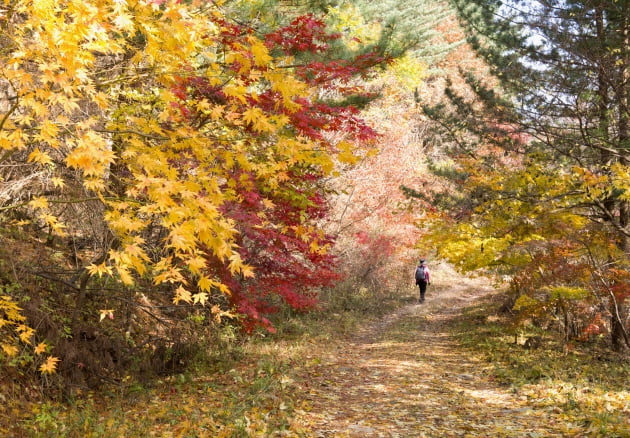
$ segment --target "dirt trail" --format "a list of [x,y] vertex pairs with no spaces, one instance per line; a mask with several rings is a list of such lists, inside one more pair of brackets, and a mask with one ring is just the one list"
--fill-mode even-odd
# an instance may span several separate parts
[[411,305],[361,331],[351,343],[337,346],[323,362],[310,370],[306,399],[307,407],[306,417],[317,437],[553,437],[574,436],[565,432],[568,426],[553,409],[543,410],[527,406],[527,399],[514,394],[510,390],[493,382],[483,367],[489,366],[466,354],[448,334],[448,324],[468,305],[491,289],[471,281],[447,292],[427,293],[426,303]]

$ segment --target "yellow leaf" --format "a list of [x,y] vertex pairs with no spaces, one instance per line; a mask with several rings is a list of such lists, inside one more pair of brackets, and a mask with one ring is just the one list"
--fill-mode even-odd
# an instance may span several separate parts
[[121,280],[125,285],[129,285],[133,284],[133,279],[130,274],[128,269],[126,267],[122,266],[118,266],[117,265],[116,270]]
[[360,158],[353,153],[353,145],[347,142],[340,142],[337,146],[340,151],[338,155],[338,159],[343,163],[354,164],[358,162]]
[[293,97],[306,91],[307,86],[302,82],[298,81],[294,76],[289,75],[284,72],[274,71],[265,72],[265,78],[271,82],[273,90],[281,93],[283,97],[283,102],[286,108],[293,110],[298,110],[301,106],[293,101]]
[[108,106],[108,97],[105,93],[99,92],[93,96],[93,99],[96,104],[102,109],[106,109]]
[[53,164],[53,162],[50,156],[46,153],[39,150],[39,148],[37,148],[28,156],[27,161],[30,162],[35,162],[44,165],[49,165]]
[[112,275],[113,273],[112,268],[104,263],[102,263],[99,265],[92,264],[86,267],[86,268],[90,274],[91,275],[98,275],[100,278],[103,274]]
[[199,289],[203,291],[208,292],[210,291],[213,284],[213,282],[208,278],[204,276],[203,276],[201,277],[200,277],[197,283]]
[[230,262],[229,263],[229,269],[232,274],[240,273],[244,265],[240,255],[237,253],[232,253],[229,257]]
[[212,120],[216,121],[222,118],[224,110],[224,107],[220,105],[217,105],[213,106],[210,112],[210,116]]
[[43,19],[47,19],[51,18],[54,14],[55,6],[55,2],[51,0],[34,0],[32,4],[32,10],[34,15],[39,18]]
[[246,104],[247,102],[245,96],[247,92],[247,88],[242,85],[233,84],[229,84],[224,87],[223,91],[227,97],[228,96],[233,97],[240,100],[241,103]]
[[0,131],[0,149],[9,150],[13,149],[15,146],[13,142],[11,140],[6,132],[4,132]]
[[42,342],[35,347],[34,352],[38,355],[43,353],[47,351],[48,346],[46,343]]
[[25,325],[21,325],[15,330],[19,332],[19,337],[21,341],[27,344],[31,344],[31,340],[30,340],[34,333],[34,329],[31,328]]
[[31,200],[28,205],[33,208],[38,209],[47,209],[48,207],[48,200],[44,197],[38,197]]
[[243,265],[241,269],[241,273],[244,277],[248,278],[252,278],[255,276],[253,268],[247,265]]
[[136,243],[127,245],[122,253],[124,255],[124,259],[125,263],[130,265],[141,275],[145,274],[146,268],[145,262],[149,262],[149,258],[144,251],[137,243],[142,243],[142,239]]
[[188,223],[177,227],[172,230],[169,236],[170,242],[168,246],[176,249],[182,252],[187,252],[191,250],[195,247],[196,243],[196,239],[194,235],[194,228],[192,223]]
[[63,179],[63,178],[58,177],[54,177],[50,179],[54,187],[61,188],[65,187],[65,182]]
[[2,348],[2,350],[8,355],[6,356],[12,357],[16,356],[19,350],[18,349],[16,346],[12,345],[4,344],[5,343],[1,344]]
[[185,289],[181,286],[180,286],[176,289],[175,294],[173,301],[174,304],[179,304],[180,301],[185,301],[183,302],[190,303],[192,300],[192,296],[190,292]]
[[218,284],[219,289],[221,292],[222,293],[228,296],[232,295],[231,294],[231,292],[229,288],[225,285],[221,283]]
[[113,21],[113,22],[118,29],[126,31],[131,31],[134,29],[134,25],[133,20],[131,15],[124,13],[119,13]]
[[185,283],[185,279],[181,272],[179,268],[173,267],[171,266],[161,273],[154,278],[154,284],[169,283]]
[[271,132],[275,131],[275,127],[270,123],[268,118],[266,117],[261,109],[257,107],[249,107],[243,114],[243,120],[248,123],[252,125],[253,129],[259,132]]
[[187,264],[191,272],[198,275],[200,274],[202,269],[205,268],[206,264],[206,259],[200,256],[199,256],[192,258],[187,261]]
[[103,321],[106,317],[112,320],[114,319],[114,310],[112,309],[107,309],[103,310],[99,310],[100,316],[99,321]]
[[15,303],[11,297],[7,296],[0,296],[0,307],[4,312],[8,320],[16,322],[20,321],[24,321],[26,318],[20,312],[22,309]]
[[86,179],[83,184],[85,188],[92,191],[97,192],[103,191],[105,189],[105,185],[103,181],[99,179]]
[[195,304],[198,303],[202,305],[205,305],[208,300],[209,296],[208,294],[204,292],[201,292],[194,295],[193,296],[193,301]]
[[83,170],[88,174],[89,171],[96,168],[95,161],[94,157],[82,150],[75,150],[66,158],[66,162],[69,167],[75,168]]
[[250,36],[251,47],[251,51],[254,57],[255,64],[258,66],[266,66],[272,61],[272,57],[270,56],[266,47],[262,42]]
[[39,368],[40,372],[43,374],[51,374],[55,372],[59,360],[57,357],[49,356],[44,364],[42,364]]
[[59,221],[55,216],[48,214],[42,214],[37,217],[44,221],[57,235],[61,236],[65,236],[66,232],[64,231],[65,225]]
[[[48,120],[43,122],[40,128],[40,135],[43,140],[47,142],[50,142],[55,139],[59,133],[59,127],[54,123]],[[54,141],[51,143],[55,143]]]
[[261,109],[257,107],[249,107],[243,114],[243,119],[244,121],[253,125],[259,117],[264,117],[263,113]]

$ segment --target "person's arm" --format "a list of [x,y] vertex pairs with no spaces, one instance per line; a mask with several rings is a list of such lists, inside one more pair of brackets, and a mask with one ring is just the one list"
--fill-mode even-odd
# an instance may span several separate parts
[[427,284],[430,284],[430,271],[427,267],[426,269],[426,278]]

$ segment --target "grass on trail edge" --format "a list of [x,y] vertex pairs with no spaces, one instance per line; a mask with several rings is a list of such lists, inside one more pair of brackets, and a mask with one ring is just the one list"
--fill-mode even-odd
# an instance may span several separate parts
[[[303,413],[308,407],[300,405],[299,389],[304,383],[299,380],[304,371],[318,366],[331,349],[341,347],[360,325],[399,306],[412,304],[416,297],[405,296],[377,305],[378,309],[327,312],[308,315],[291,315],[279,330],[280,335],[254,338],[244,342],[236,342],[227,349],[209,352],[210,361],[202,363],[187,373],[166,377],[149,386],[127,381],[99,393],[85,392],[68,403],[49,402],[25,403],[17,397],[1,399],[0,436],[23,437],[191,437],[235,438],[264,437],[313,437],[310,425],[302,422]],[[630,370],[627,359],[590,344],[576,345],[568,352],[547,333],[538,349],[526,349],[522,344],[528,333],[523,332],[517,339],[508,321],[496,313],[501,295],[492,294],[464,312],[452,328],[453,334],[469,354],[483,357],[489,364],[484,368],[491,378],[508,387],[534,407],[546,408],[583,422],[582,426],[591,436],[630,437],[630,396],[628,389]]]
[[0,437],[24,438],[61,437],[67,438],[200,437],[224,438],[275,437],[312,437],[308,425],[301,423],[299,412],[304,407],[296,404],[297,376],[302,371],[319,364],[331,345],[341,344],[362,325],[413,302],[416,298],[394,293],[371,293],[362,289],[357,293],[338,294],[330,307],[320,312],[301,314],[289,311],[277,316],[276,335],[262,332],[246,339],[235,335],[233,327],[226,327],[225,342],[218,346],[208,346],[207,355],[185,373],[166,377],[144,384],[129,379],[98,391],[76,391],[74,399],[63,402],[38,400],[27,401],[20,397],[20,387],[0,389]]
[[[627,355],[612,353],[606,339],[600,338],[590,342],[572,342],[565,345],[557,333],[543,333],[533,328],[524,327],[516,329],[507,316],[502,316],[499,312],[501,294],[493,294],[483,298],[473,306],[466,309],[453,328],[453,334],[471,354],[481,355],[490,366],[486,369],[491,378],[508,387],[520,397],[525,397],[531,407],[552,409],[574,420],[579,419],[589,436],[614,437],[630,437],[630,365]],[[536,341],[533,346],[528,346],[526,341],[531,338]]]

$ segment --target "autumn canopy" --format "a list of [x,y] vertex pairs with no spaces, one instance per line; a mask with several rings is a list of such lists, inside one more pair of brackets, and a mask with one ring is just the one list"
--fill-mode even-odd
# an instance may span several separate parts
[[[68,330],[77,329],[87,310],[115,319],[117,294],[94,296],[92,289],[98,278],[105,289],[112,275],[125,288],[140,287],[148,300],[162,300],[166,292],[173,304],[201,304],[215,316],[243,314],[245,327],[269,324],[264,315],[282,302],[301,310],[315,305],[314,291],[338,278],[330,251],[331,239],[317,225],[326,215],[324,180],[342,163],[351,163],[376,134],[343,98],[363,92],[349,81],[386,60],[374,51],[357,52],[353,57],[336,59],[327,52],[342,36],[326,30],[324,22],[312,15],[297,15],[285,26],[270,30],[264,22],[228,19],[234,5],[202,1],[5,1],[0,10],[2,57],[0,76],[0,146],[2,150],[2,206],[4,231],[44,239],[48,248],[25,244],[25,255],[49,258],[60,247],[72,247],[72,263],[20,261],[23,275],[35,275],[66,288],[74,309]],[[33,331],[23,325],[14,300],[7,295],[1,301],[11,335],[3,340],[3,350],[10,356],[17,355],[17,339],[30,344]],[[321,98],[323,93],[333,94],[336,104]]]

